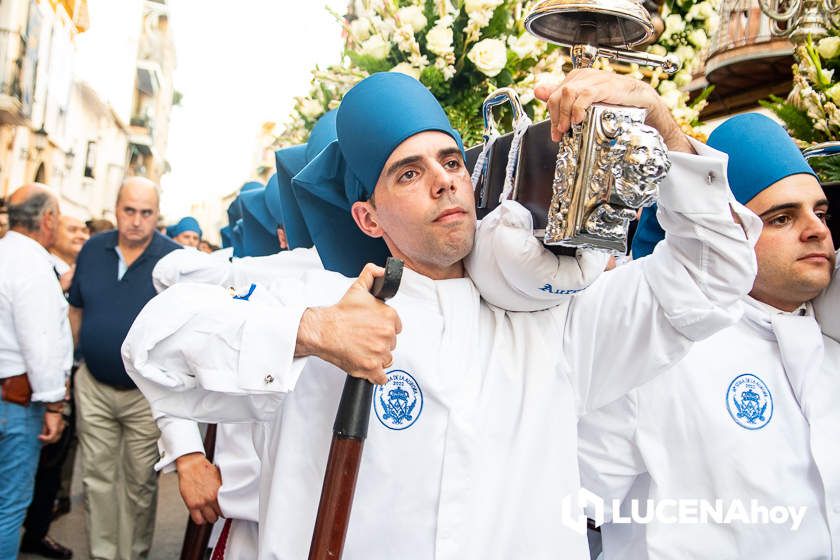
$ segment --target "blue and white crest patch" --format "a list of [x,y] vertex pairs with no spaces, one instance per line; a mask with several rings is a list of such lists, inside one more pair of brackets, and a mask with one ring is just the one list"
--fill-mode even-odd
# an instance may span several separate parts
[[729,413],[735,422],[745,429],[754,430],[762,428],[768,424],[773,416],[774,408],[772,395],[766,384],[758,377],[752,374],[741,374],[734,378],[727,389],[726,402]]
[[378,419],[386,427],[393,430],[403,430],[412,426],[420,417],[423,407],[423,394],[418,384],[411,374],[402,370],[392,370],[386,373],[388,380],[386,384],[374,387],[373,405]]

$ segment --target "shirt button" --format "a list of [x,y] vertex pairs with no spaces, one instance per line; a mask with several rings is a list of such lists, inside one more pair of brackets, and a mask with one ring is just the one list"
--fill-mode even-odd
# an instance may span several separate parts
[[707,175],[706,180],[707,184],[711,185],[714,181],[716,177],[714,173],[715,172],[709,172]]
[[264,380],[266,384],[270,384],[273,383],[274,379],[272,375],[271,374],[267,374],[269,375],[266,375]]

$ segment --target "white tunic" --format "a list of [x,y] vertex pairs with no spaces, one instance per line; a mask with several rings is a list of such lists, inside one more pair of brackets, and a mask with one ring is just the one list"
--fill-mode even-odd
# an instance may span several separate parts
[[[229,560],[250,560],[256,557],[258,528],[260,459],[253,442],[254,430],[258,431],[261,440],[265,423],[243,424],[229,424],[219,423],[217,429],[214,463],[219,469],[222,481],[218,496],[218,501],[223,517],[233,520],[228,536],[225,557]],[[216,284],[231,289],[237,293],[247,293],[251,282],[265,282],[284,275],[296,275],[305,270],[322,268],[317,252],[312,248],[284,252],[264,257],[246,258],[227,261],[212,255],[192,250],[174,251],[157,262],[153,274],[153,283],[159,292],[179,282],[198,282]],[[197,422],[171,416],[153,408],[155,418],[161,433],[159,444],[161,458],[156,469],[170,469],[177,458],[191,452],[205,452]]]
[[[484,303],[469,278],[434,282],[407,269],[399,292],[389,303],[398,311],[403,325],[384,391],[377,391],[345,549],[345,559],[587,558],[586,538],[558,525],[561,499],[578,490],[577,425],[578,415],[606,404],[670,366],[687,352],[691,344],[734,322],[741,315],[737,300],[751,288],[755,271],[752,244],[732,221],[724,177],[725,161],[671,154],[677,164],[662,194],[660,216],[670,236],[653,256],[604,275],[583,293],[546,312],[509,313]],[[249,301],[231,299],[219,286],[179,284],[151,301],[135,323],[122,349],[127,369],[156,409],[200,420],[246,422],[256,418],[272,422],[262,457],[259,558],[298,560],[307,556],[331,437],[331,429],[345,374],[319,358],[293,359],[299,320],[306,306],[337,302],[352,281],[331,273],[310,271],[296,280],[279,280],[267,288],[256,288]],[[281,305],[272,294],[293,294],[299,300]]]
[[[675,368],[600,410],[583,417],[579,426],[581,484],[610,503],[627,498],[621,509],[625,518],[629,517],[629,498],[665,503],[666,499],[722,500],[724,514],[739,499],[750,513],[754,499],[762,507],[806,507],[800,527],[794,530],[793,518],[784,523],[670,523],[655,519],[647,525],[606,524],[602,530],[605,559],[735,560],[745,558],[810,560],[840,558],[840,405],[840,344],[822,335],[813,315],[784,314],[747,297],[743,320],[696,345]],[[750,396],[761,406],[745,410]],[[753,392],[745,401],[745,388]]]

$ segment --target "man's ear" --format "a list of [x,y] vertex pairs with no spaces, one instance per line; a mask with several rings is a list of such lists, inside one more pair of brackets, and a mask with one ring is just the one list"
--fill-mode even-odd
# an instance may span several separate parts
[[354,203],[351,209],[351,213],[354,220],[361,231],[367,235],[374,238],[379,238],[383,236],[383,231],[378,221],[376,210],[369,201],[359,201]]

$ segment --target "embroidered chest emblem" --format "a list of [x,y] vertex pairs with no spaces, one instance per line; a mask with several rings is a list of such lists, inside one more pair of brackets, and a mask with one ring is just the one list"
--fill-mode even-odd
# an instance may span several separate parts
[[412,375],[402,370],[392,370],[386,373],[388,380],[386,384],[374,388],[373,406],[378,419],[386,427],[393,430],[401,430],[411,427],[420,417],[423,407],[423,394],[418,384]]
[[753,430],[762,428],[768,424],[773,415],[774,408],[772,395],[766,384],[758,377],[752,374],[741,374],[733,379],[727,390],[726,403],[730,415],[737,424],[746,429]]

